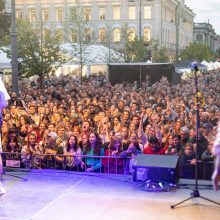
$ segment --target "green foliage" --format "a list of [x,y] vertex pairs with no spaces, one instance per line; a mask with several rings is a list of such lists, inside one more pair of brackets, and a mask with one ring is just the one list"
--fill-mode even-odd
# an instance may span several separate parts
[[217,51],[216,49],[215,56],[215,58],[218,59],[220,59],[220,47]]
[[69,31],[70,30],[72,38],[70,41],[75,51],[79,51],[79,63],[81,67],[81,78],[82,76],[82,69],[85,62],[86,57],[84,56],[83,55],[88,47],[88,46],[92,44],[92,42],[95,42],[94,34],[90,28],[89,29],[90,23],[90,22],[86,17],[85,13],[84,8],[80,3],[81,2],[77,0],[75,5],[71,8],[70,13],[69,21],[67,23]]
[[182,60],[197,60],[201,62],[203,60],[209,61],[213,60],[213,53],[210,48],[206,45],[198,43],[190,43],[190,45],[183,50],[180,56]]
[[54,68],[58,68],[64,61],[63,57],[60,50],[58,36],[54,35],[49,31],[44,30],[42,24],[35,27],[31,26],[30,21],[18,21],[17,33],[18,51],[18,57],[21,61],[21,69],[19,74],[20,78],[27,78],[33,76],[38,76],[41,82],[43,82],[44,77],[48,75]]
[[153,60],[153,62],[157,62],[164,63],[169,61],[168,53],[166,48],[162,47],[164,48],[158,48],[158,49],[154,51]]
[[148,47],[148,43],[144,42],[143,38],[139,39],[138,38],[136,35],[134,39],[132,39],[131,33],[129,33],[127,24],[122,28],[121,39],[122,45],[120,51],[123,55],[125,62],[142,62],[146,61],[147,58],[146,57],[148,50],[147,45]]
[[10,24],[11,18],[9,14],[8,14],[4,11],[5,9],[5,2],[4,0],[0,0],[0,46],[4,46],[8,44],[9,44],[9,38],[10,28]]
[[128,57],[130,61],[135,62],[144,62],[145,60],[145,52],[146,50],[145,46],[145,42],[141,39],[139,40],[136,35],[134,41],[128,41],[126,42],[126,46],[128,50]]

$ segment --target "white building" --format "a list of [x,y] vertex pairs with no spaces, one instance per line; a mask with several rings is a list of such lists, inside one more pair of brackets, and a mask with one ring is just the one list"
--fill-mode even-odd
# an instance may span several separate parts
[[[122,40],[122,28],[126,26],[129,28],[130,33],[132,33],[131,38],[135,36],[142,36],[147,43],[151,39],[157,40],[162,47],[166,47],[170,53],[171,56],[179,56],[181,50],[185,48],[191,42],[193,42],[193,21],[195,14],[185,4],[184,0],[81,0],[79,1],[83,8],[85,19],[89,20],[90,24],[89,31],[84,34],[96,33],[97,37],[97,42],[101,43],[106,41],[106,33],[108,28],[110,27],[111,33],[111,43],[117,46]],[[16,0],[16,17],[22,19],[27,18],[34,23],[41,21],[42,19],[46,27],[50,29],[54,26],[58,34],[63,37],[63,42],[68,42],[72,35],[67,26],[67,21],[69,17],[71,5],[72,6],[76,4],[76,0]]]

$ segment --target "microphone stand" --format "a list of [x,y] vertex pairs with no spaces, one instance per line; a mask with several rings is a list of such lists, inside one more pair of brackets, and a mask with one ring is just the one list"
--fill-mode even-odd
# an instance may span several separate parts
[[185,202],[194,198],[200,198],[202,199],[218,205],[220,205],[220,203],[217,202],[202,196],[200,196],[200,193],[198,187],[198,150],[198,142],[199,132],[200,122],[199,109],[199,105],[198,88],[198,80],[197,78],[198,66],[196,62],[193,62],[191,68],[192,66],[192,70],[194,73],[195,84],[196,94],[196,149],[195,154],[196,158],[195,173],[195,187],[191,193],[191,197],[188,198],[174,205],[170,205],[171,209],[173,209],[177,206]]

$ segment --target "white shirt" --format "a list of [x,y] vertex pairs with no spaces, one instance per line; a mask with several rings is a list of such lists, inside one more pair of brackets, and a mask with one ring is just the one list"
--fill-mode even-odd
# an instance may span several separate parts
[[213,145],[213,151],[214,155],[220,155],[220,123],[219,121],[218,125],[216,138]]
[[10,97],[6,89],[2,80],[1,79],[0,77],[0,112],[3,108],[7,107],[8,103],[8,101],[10,98]]
[[[7,107],[8,103],[8,101],[10,98],[10,97],[4,85],[4,82],[3,84],[1,77],[0,80],[0,117],[2,113],[2,109],[6,107]],[[2,147],[1,138],[1,134],[0,136],[0,154],[2,151]]]

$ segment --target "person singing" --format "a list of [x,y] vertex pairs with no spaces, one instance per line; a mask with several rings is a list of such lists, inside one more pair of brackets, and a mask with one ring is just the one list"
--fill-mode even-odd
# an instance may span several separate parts
[[212,177],[214,189],[217,190],[218,186],[218,182],[220,182],[220,123],[219,121],[218,125],[216,138],[213,145],[213,152],[215,156],[216,154],[215,167]]
[[[3,121],[2,114],[2,109],[6,107],[7,107],[8,103],[8,101],[10,98],[10,97],[7,91],[1,78],[0,79],[0,130],[1,130],[2,124],[2,119]],[[2,147],[1,136],[1,132],[0,133],[0,178],[1,180],[1,176],[3,172],[3,166],[1,154],[2,152]],[[1,181],[0,183],[0,195],[3,195],[6,191],[2,185]]]

